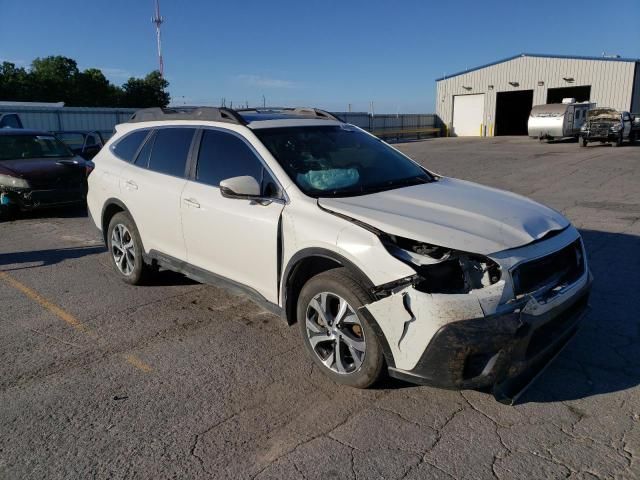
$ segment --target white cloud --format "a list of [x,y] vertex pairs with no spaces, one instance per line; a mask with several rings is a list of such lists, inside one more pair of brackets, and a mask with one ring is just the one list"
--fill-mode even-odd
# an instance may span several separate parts
[[294,88],[298,85],[294,82],[287,80],[265,77],[265,76],[250,74],[241,74],[236,76],[237,79],[247,85],[255,87],[270,88]]

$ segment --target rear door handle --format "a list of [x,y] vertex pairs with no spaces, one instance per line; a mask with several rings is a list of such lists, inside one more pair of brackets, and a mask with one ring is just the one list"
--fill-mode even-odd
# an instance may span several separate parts
[[126,187],[133,190],[137,190],[138,189],[138,185],[134,182],[130,180],[129,180],[125,182]]
[[200,205],[198,201],[192,198],[186,198],[183,200],[185,204],[191,207],[198,208],[200,208]]

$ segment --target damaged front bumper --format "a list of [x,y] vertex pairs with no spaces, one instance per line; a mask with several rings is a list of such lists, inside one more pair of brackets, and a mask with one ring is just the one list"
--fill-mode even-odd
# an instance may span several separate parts
[[87,191],[86,187],[59,189],[21,189],[5,187],[0,187],[0,206],[7,208],[14,208],[23,211],[28,211],[40,208],[57,207],[83,202],[86,198]]
[[[452,389],[469,389],[492,388],[496,399],[504,403],[513,403],[524,390],[577,332],[581,320],[587,309],[592,280],[591,274],[588,270],[583,277],[564,291],[543,301],[531,298],[509,311],[486,316],[474,306],[473,301],[463,296],[449,296],[438,305],[439,296],[421,293],[410,287],[382,300],[363,307],[368,318],[380,319],[385,315],[391,322],[375,322],[385,335],[385,345],[390,375],[410,382]],[[417,348],[421,339],[430,339],[426,348],[420,353]],[[461,320],[436,322],[442,317]]]

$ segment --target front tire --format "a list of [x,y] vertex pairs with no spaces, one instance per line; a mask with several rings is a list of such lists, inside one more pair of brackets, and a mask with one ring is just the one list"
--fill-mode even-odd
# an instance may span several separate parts
[[580,147],[587,147],[588,143],[588,141],[585,137],[581,136],[580,138],[579,136],[579,143]]
[[114,269],[119,275],[121,279],[127,283],[134,285],[140,285],[145,281],[149,273],[149,268],[145,263],[143,257],[143,248],[139,233],[135,223],[128,213],[124,212],[120,212],[113,216],[109,224],[107,232],[107,245]]
[[621,132],[620,134],[616,140],[613,144],[614,147],[618,147],[622,146],[623,142],[623,135]]
[[307,353],[316,365],[334,382],[358,388],[368,388],[380,378],[384,362],[382,346],[375,332],[358,309],[372,301],[371,297],[346,268],[337,268],[322,273],[312,278],[305,284],[300,293],[297,306],[297,319],[302,337]]

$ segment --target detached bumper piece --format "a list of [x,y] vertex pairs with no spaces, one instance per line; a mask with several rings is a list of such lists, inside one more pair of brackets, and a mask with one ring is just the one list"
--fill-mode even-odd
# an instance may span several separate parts
[[416,365],[411,371],[389,368],[390,376],[414,383],[452,389],[482,389],[491,388],[496,399],[502,403],[513,404],[549,363],[568,343],[578,330],[582,318],[588,308],[588,301],[591,285],[591,276],[588,283],[570,299],[544,314],[535,316],[518,312],[455,322],[444,326],[436,333]]
[[68,188],[66,189],[36,190],[8,190],[0,193],[0,204],[6,207],[15,207],[21,210],[26,211],[35,209],[62,206],[83,202],[86,198],[87,188]]

